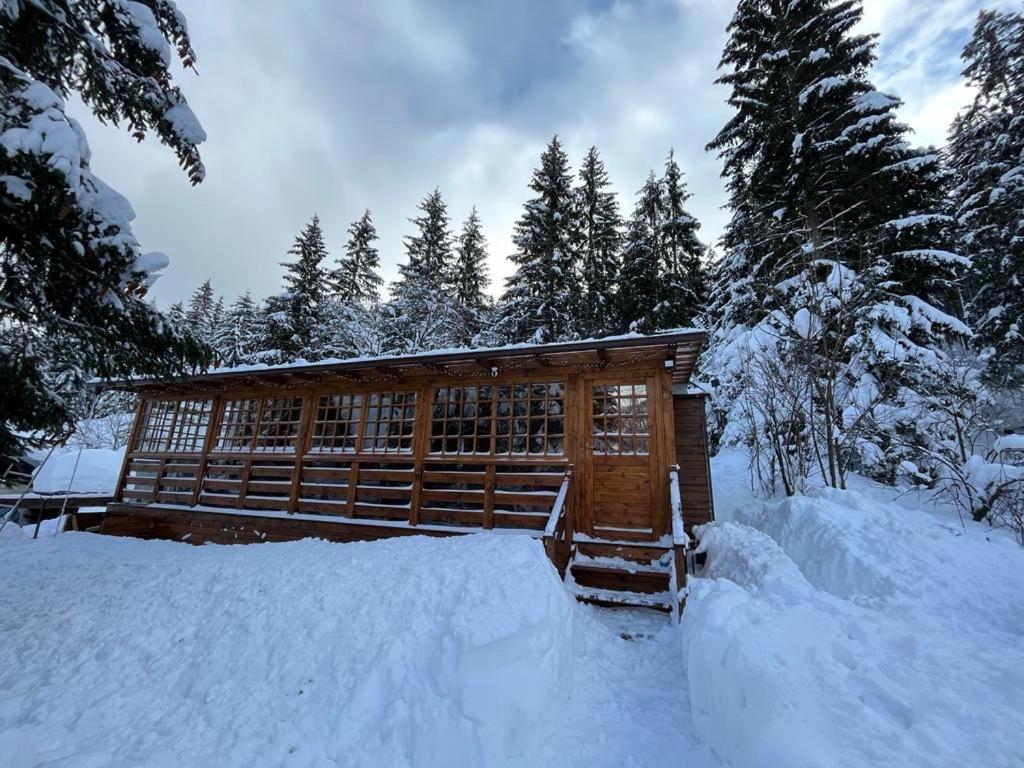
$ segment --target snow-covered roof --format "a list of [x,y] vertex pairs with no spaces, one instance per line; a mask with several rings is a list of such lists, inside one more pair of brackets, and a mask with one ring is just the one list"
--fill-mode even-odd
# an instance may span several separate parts
[[664,346],[667,355],[672,352],[677,369],[675,379],[687,380],[706,337],[705,331],[695,328],[680,328],[648,335],[633,333],[586,340],[540,344],[521,343],[497,347],[436,349],[405,355],[372,356],[322,360],[312,363],[302,360],[280,365],[257,364],[215,368],[204,373],[172,379],[156,379],[140,377],[104,385],[115,389],[137,389],[183,382],[197,383],[218,381],[226,379],[249,379],[282,374],[330,373],[363,369],[398,369],[421,368],[443,373],[444,367],[459,364],[480,365],[482,361],[494,362],[518,358],[548,359],[558,356],[575,356],[593,351],[598,356],[623,351]]

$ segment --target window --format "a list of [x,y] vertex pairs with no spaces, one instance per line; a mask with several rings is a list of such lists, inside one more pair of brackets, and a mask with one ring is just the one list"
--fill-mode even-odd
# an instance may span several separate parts
[[212,400],[174,400],[168,401],[150,400],[145,402],[139,431],[135,446],[135,451],[148,452],[198,452],[202,450],[210,419],[212,408]]
[[358,452],[378,454],[411,453],[413,448],[416,396],[414,391],[398,391],[325,395],[319,399],[310,452]]
[[431,452],[448,455],[560,455],[564,453],[564,388],[561,382],[529,383],[440,387],[435,390],[432,414]]
[[218,452],[290,452],[294,450],[302,413],[302,397],[269,397],[260,399],[241,399],[225,401],[214,450]]
[[647,404],[647,387],[643,384],[593,386],[592,399],[592,429],[594,453],[604,455],[640,455],[649,453],[649,426]]

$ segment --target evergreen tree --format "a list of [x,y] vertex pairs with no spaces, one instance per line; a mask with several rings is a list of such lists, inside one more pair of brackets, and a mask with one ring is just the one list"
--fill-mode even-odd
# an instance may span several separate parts
[[[328,254],[318,216],[314,216],[298,236],[288,253],[295,257],[295,261],[282,263],[286,270],[284,277],[285,292],[282,297],[287,307],[287,322],[290,326],[290,339],[283,325],[278,332],[280,348],[288,359],[300,358],[308,360],[319,359],[320,353],[312,342],[320,324],[319,310],[326,297],[329,281],[328,274],[324,264]],[[279,314],[279,309],[275,304],[275,313]]]
[[592,146],[583,160],[579,174],[580,184],[576,189],[577,249],[582,290],[576,315],[580,334],[584,336],[601,336],[614,332],[618,323],[615,291],[619,275],[623,224],[615,194],[608,190],[610,183],[607,172],[596,148]]
[[993,382],[1009,388],[1024,385],[1024,184],[1024,14],[1016,12],[982,11],[962,56],[966,64],[964,75],[977,93],[971,106],[954,120],[950,135],[949,155],[954,174],[952,210],[959,227],[959,250],[971,258],[973,267],[967,282],[967,305],[979,346],[991,349],[986,375]]
[[255,363],[263,341],[263,329],[260,314],[260,309],[250,294],[246,292],[238,297],[226,312],[214,345],[221,359],[221,364],[225,366],[235,366],[243,364]]
[[664,220],[664,201],[659,183],[652,170],[647,180],[637,195],[637,201],[632,215],[628,222],[617,295],[620,330],[648,333],[656,329],[656,312],[661,291],[661,275],[663,260],[661,245],[661,226]]
[[575,236],[574,198],[568,159],[556,135],[541,156],[540,167],[535,170],[529,186],[535,196],[526,203],[524,212],[515,227],[514,241],[517,251],[510,257],[518,269],[508,280],[502,302],[501,322],[507,336],[515,341],[547,342],[578,337],[580,331],[575,327],[573,310],[576,304],[573,299],[579,292],[574,244]]
[[331,274],[334,297],[344,303],[364,303],[371,304],[379,301],[382,279],[378,273],[380,262],[378,250],[373,244],[379,237],[372,222],[370,211],[366,210],[360,219],[352,223],[348,231],[349,239],[345,246],[345,254],[338,259],[337,266]]
[[416,233],[405,239],[408,262],[400,267],[400,279],[393,287],[393,297],[386,307],[382,323],[388,348],[403,353],[412,353],[434,348],[457,346],[465,334],[452,291],[453,280],[452,247],[447,207],[436,188],[419,205],[422,214],[410,221],[416,226]]
[[418,204],[422,214],[410,220],[416,226],[416,233],[405,238],[407,263],[400,266],[400,279],[394,287],[394,295],[402,297],[407,287],[416,292],[421,284],[436,290],[443,290],[450,287],[452,275],[452,243],[446,204],[437,188]]
[[[877,475],[892,479],[901,461],[919,458],[935,436],[926,434],[927,425],[908,419],[913,404],[938,393],[943,384],[936,372],[942,345],[969,332],[955,316],[953,283],[966,260],[951,251],[950,220],[941,210],[945,180],[935,153],[910,147],[894,112],[900,101],[875,90],[867,78],[874,59],[875,39],[852,31],[862,15],[860,0],[740,0],[721,64],[730,71],[718,80],[732,88],[730,103],[736,112],[709,146],[723,158],[734,215],[724,239],[728,251],[719,267],[719,296],[712,315],[712,344],[702,366],[716,388],[716,409],[727,415],[742,406],[743,352],[770,347],[776,359],[793,358],[812,379],[813,419],[821,419],[831,460],[849,460]],[[833,443],[853,422],[861,437],[837,447]],[[825,474],[840,478],[830,465]]]
[[488,302],[485,291],[488,284],[486,243],[477,209],[473,207],[456,242],[453,278],[453,294],[456,306],[463,319],[461,344],[470,344],[472,340],[481,330]]
[[215,296],[210,279],[207,279],[195,290],[190,298],[187,309],[184,313],[185,327],[205,344],[217,353],[216,339],[220,331],[220,326],[223,320],[223,298]]
[[658,305],[654,313],[656,326],[661,329],[693,325],[705,310],[708,296],[708,278],[704,261],[708,249],[696,236],[701,224],[683,207],[691,195],[686,189],[682,172],[674,158],[674,151],[669,152],[661,185],[663,198],[662,213],[664,217],[659,229],[662,266],[659,287]]
[[70,415],[57,393],[46,384],[41,342],[74,351],[77,367],[105,379],[141,374],[169,376],[207,361],[207,351],[186,333],[178,332],[142,297],[168,259],[161,254],[145,254],[130,228],[133,213],[128,201],[92,174],[88,143],[80,125],[66,114],[65,100],[74,95],[102,122],[126,125],[139,139],[150,130],[175,153],[193,184],[202,180],[204,173],[197,148],[206,136],[171,76],[172,44],[185,68],[195,60],[183,15],[170,3],[70,3],[57,0],[0,3],[0,134],[6,138],[0,145],[0,291],[0,437],[0,455],[18,451],[17,433],[62,431]]

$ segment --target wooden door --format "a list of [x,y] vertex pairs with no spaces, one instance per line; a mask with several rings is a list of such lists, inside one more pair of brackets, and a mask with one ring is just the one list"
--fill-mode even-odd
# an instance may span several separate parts
[[583,404],[588,412],[587,446],[586,497],[591,536],[610,539],[652,540],[657,537],[657,526],[654,516],[656,494],[652,482],[656,448],[655,431],[656,398],[653,394],[653,378],[644,377],[619,379],[597,378],[589,381],[583,389]]

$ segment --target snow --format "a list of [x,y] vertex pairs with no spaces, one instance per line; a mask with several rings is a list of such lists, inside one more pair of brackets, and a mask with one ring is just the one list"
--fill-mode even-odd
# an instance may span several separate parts
[[1013,451],[1024,451],[1024,435],[1020,434],[1011,434],[998,437],[993,445],[994,452]]
[[131,22],[137,31],[139,42],[157,55],[165,66],[169,65],[171,61],[171,54],[170,47],[161,30],[151,9],[142,3],[130,0],[121,6],[130,16]]
[[107,495],[113,495],[124,456],[124,448],[115,450],[95,448],[82,449],[80,458],[77,448],[53,453],[47,461],[38,469],[33,479],[32,490],[37,493],[64,493],[69,490],[74,493],[89,493]]
[[34,540],[11,525],[0,539],[0,581],[9,586],[0,618],[0,749],[6,766],[254,766],[649,766],[675,763],[694,768],[709,768],[718,762],[693,739],[678,631],[661,614],[611,614],[574,603],[536,541],[518,536],[411,537],[371,543],[337,544],[311,540],[244,546],[203,546],[66,533]]
[[701,546],[709,555],[703,578],[692,579],[682,624],[695,729],[721,759],[735,766],[943,766],[1024,764],[1024,746],[1018,737],[1020,712],[1024,702],[1024,613],[1019,606],[1024,584],[1024,551],[1003,533],[969,522],[962,527],[956,516],[917,497],[873,486],[854,476],[850,491],[821,490],[788,500],[761,502],[744,490],[746,456],[734,450],[712,460],[719,521],[703,528]]

